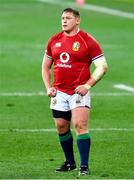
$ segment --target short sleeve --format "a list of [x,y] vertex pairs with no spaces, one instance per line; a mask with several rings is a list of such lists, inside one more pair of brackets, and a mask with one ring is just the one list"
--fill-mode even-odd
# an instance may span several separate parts
[[89,55],[92,61],[102,56],[103,56],[103,52],[101,47],[100,46],[98,42],[95,38],[90,35],[88,35],[87,42],[89,49]]
[[51,59],[52,59],[52,55],[51,46],[51,39],[49,39],[45,49],[45,53],[48,58]]

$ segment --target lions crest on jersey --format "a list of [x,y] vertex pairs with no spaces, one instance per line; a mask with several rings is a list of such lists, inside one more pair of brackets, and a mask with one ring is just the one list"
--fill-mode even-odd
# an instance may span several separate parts
[[74,42],[72,48],[73,51],[79,51],[80,47],[80,43],[78,42]]

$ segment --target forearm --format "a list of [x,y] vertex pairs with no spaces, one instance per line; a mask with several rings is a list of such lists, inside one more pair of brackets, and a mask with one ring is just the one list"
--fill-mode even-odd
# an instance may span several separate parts
[[51,67],[53,62],[51,61],[53,60],[48,59],[47,56],[44,56],[43,62],[42,65],[42,78],[44,83],[47,90],[47,94],[49,97],[53,97],[56,96],[56,88],[51,85]]
[[101,57],[99,61],[98,59],[95,63],[94,61],[95,69],[91,75],[90,79],[88,80],[86,84],[87,84],[92,87],[93,86],[102,78],[107,71],[108,70],[108,66],[104,57],[102,57],[102,59]]
[[89,89],[95,85],[104,75],[107,71],[108,67],[107,63],[106,62],[105,57],[102,57],[98,59],[94,62],[95,68],[95,69],[91,75],[89,79],[85,84],[78,86],[75,90],[76,93],[83,95],[85,95]]
[[[101,66],[100,68],[96,68],[87,82],[86,82],[86,85],[89,85],[90,87],[93,87],[99,80],[101,80],[101,78],[104,76],[105,73],[106,73],[105,69],[103,69]],[[87,86],[88,87],[88,86]]]
[[87,82],[86,82],[85,86],[88,90],[96,84],[97,82],[92,76],[91,74],[91,76]]
[[45,86],[47,90],[47,95],[50,97],[55,97],[56,96],[56,92],[57,92],[55,87],[51,86],[51,70],[50,69],[46,69],[44,70],[43,68],[42,72],[42,76]]
[[46,55],[44,55],[42,65],[42,78],[45,86],[47,90],[48,89],[51,87],[51,71],[52,61],[49,59],[48,58]]
[[51,70],[50,69],[46,69],[42,68],[42,78],[45,85],[46,89],[49,89],[51,86]]

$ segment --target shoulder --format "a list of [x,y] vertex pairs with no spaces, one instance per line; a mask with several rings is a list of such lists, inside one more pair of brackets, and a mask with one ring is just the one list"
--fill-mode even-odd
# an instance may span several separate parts
[[97,42],[98,41],[94,38],[96,37],[94,37],[90,34],[89,33],[82,30],[80,30],[80,34],[83,38],[87,38],[85,39],[91,41],[95,42],[93,41]]
[[60,33],[57,33],[53,35],[49,38],[48,43],[52,43],[52,42],[57,40],[60,39],[61,35],[62,37],[63,32],[58,32]]

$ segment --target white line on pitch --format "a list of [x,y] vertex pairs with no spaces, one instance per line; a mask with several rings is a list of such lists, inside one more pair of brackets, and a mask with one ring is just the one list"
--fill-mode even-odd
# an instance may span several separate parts
[[[89,10],[97,12],[111,15],[116,16],[127,18],[132,19],[134,19],[134,13],[122,12],[124,11],[109,8],[105,7],[99,6],[88,4],[84,4],[82,8],[86,10]],[[70,2],[65,2],[64,0],[64,2],[61,0],[37,0],[44,3],[59,5],[62,6],[76,7],[76,3]]]
[[41,91],[39,92],[2,92],[1,91],[0,96],[46,96],[46,93]]
[[[41,96],[46,96],[46,93],[41,91],[39,92],[2,92],[1,91],[0,96],[7,97],[11,96],[12,98],[12,96],[25,97]],[[133,96],[134,94],[134,93],[131,92],[127,93],[116,93],[110,92],[108,93],[91,93],[91,96]]]
[[[34,132],[32,133],[47,132],[56,132],[56,129],[51,128],[49,129],[0,129],[0,132],[27,132],[31,133]],[[134,131],[134,128],[91,128],[90,131],[101,131],[99,132],[108,131]]]
[[114,87],[118,89],[124,90],[130,92],[134,92],[134,87],[129,86],[124,84],[115,84]]

